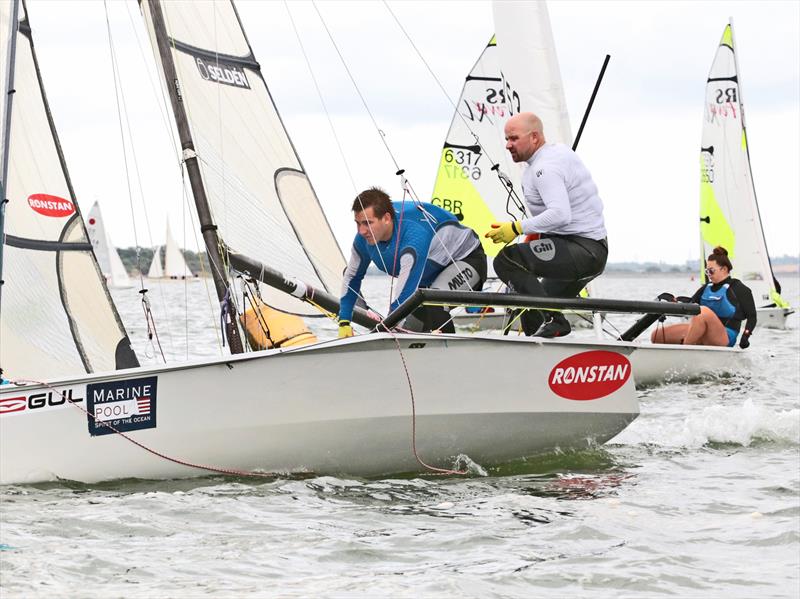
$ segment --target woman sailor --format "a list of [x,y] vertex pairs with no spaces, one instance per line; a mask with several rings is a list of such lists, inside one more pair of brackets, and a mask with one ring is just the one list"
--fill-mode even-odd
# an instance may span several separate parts
[[732,266],[727,250],[722,247],[716,247],[707,259],[705,272],[709,282],[700,288],[689,301],[702,305],[700,314],[692,318],[689,324],[680,324],[656,328],[651,337],[652,343],[661,343],[695,345],[734,346],[740,331],[742,321],[746,319],[745,328],[739,343],[742,349],[749,347],[749,339],[756,324],[756,309],[751,290],[739,280],[729,276]]

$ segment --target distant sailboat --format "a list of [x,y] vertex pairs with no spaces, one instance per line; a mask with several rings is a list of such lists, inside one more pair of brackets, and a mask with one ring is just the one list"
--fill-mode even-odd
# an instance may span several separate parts
[[110,288],[132,288],[132,283],[119,255],[106,230],[99,205],[96,200],[89,213],[87,223],[87,232],[93,247],[98,263],[107,283]]
[[701,259],[701,280],[704,280],[705,257],[717,246],[724,246],[728,251],[735,269],[733,274],[751,288],[758,312],[758,325],[773,328],[785,328],[786,316],[792,312],[790,306],[780,295],[780,286],[773,274],[758,206],[752,175],[741,89],[741,76],[739,72],[734,43],[733,23],[726,26],[707,79],[700,158],[701,176],[700,211]]
[[164,263],[162,268],[161,255],[161,246],[156,246],[148,273],[148,278],[160,278],[183,279],[195,277],[185,260],[182,252],[172,235],[169,223],[167,223],[166,234],[166,243],[164,253]]
[[147,277],[151,279],[164,277],[164,271],[162,266],[161,255],[161,246],[156,246],[154,249],[153,256],[147,275]]

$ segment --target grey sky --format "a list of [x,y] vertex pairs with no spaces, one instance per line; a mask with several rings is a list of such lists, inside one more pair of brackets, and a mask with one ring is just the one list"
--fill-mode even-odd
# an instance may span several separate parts
[[[755,182],[771,254],[798,253],[800,132],[800,3],[790,2],[550,2],[549,9],[573,127],[576,131],[605,52],[613,56],[579,151],[597,181],[606,206],[612,261],[637,259],[681,262],[697,255],[698,154],[705,79],[728,16],[734,17]],[[114,242],[123,246],[134,244],[102,2],[68,2],[30,1],[29,10],[45,83],[82,209],[99,198]],[[431,191],[442,144],[453,110],[381,2],[325,2],[318,5],[395,155],[423,200]],[[342,245],[348,244],[354,232],[348,210],[353,193],[283,4],[247,1],[236,4],[276,103]],[[134,176],[135,204],[139,244],[162,243],[167,212],[175,230],[181,231],[183,213],[178,167],[159,105],[146,74],[153,60],[136,4],[115,0],[107,4],[141,179],[153,233],[148,236]],[[341,66],[311,4],[295,1],[289,4],[359,188],[379,183],[395,195],[399,189],[393,166]],[[490,4],[483,2],[393,2],[389,4],[453,99],[458,96],[464,77],[493,33]],[[186,227],[186,245],[193,246],[193,231]],[[142,57],[134,33],[143,45]]]

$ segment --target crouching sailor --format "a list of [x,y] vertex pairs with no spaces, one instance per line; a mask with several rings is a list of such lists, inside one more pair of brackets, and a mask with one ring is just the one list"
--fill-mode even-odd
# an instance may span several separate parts
[[656,329],[651,336],[651,342],[658,343],[723,346],[732,347],[737,343],[742,321],[746,319],[745,328],[738,343],[743,350],[750,346],[749,340],[757,321],[757,313],[751,290],[739,280],[731,277],[732,264],[725,249],[717,246],[707,259],[705,272],[709,282],[697,290],[689,301],[702,305],[700,314],[692,318],[689,324],[678,324]]
[[[480,290],[486,278],[487,270],[486,257],[477,234],[459,223],[454,215],[430,203],[393,202],[383,190],[374,186],[358,195],[352,206],[357,230],[348,264],[344,274],[339,314],[339,337],[353,336],[350,320],[368,265],[373,263],[382,271],[397,279],[391,300],[390,310],[394,310],[420,287],[457,290]],[[404,321],[403,328],[420,332],[439,330],[451,333],[455,331],[448,311],[442,306],[421,306]]]
[[[496,243],[510,243],[523,233],[535,235],[535,239],[504,247],[494,260],[494,269],[500,279],[516,292],[535,296],[574,297],[594,278],[604,271],[608,252],[603,215],[603,205],[590,173],[574,151],[562,144],[546,144],[541,120],[532,113],[521,113],[509,119],[505,126],[506,146],[515,162],[528,162],[522,177],[522,192],[531,217],[521,221],[497,223],[485,235]],[[547,323],[541,312],[528,310],[522,313],[521,322],[525,334],[546,337],[558,337],[570,333],[571,327],[561,312],[548,312]]]

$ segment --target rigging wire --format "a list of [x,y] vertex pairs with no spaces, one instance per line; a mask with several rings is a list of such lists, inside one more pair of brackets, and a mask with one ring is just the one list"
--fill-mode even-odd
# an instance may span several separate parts
[[312,0],[312,4],[320,19],[336,52],[340,59],[361,101],[381,139],[397,171],[401,170],[399,165],[386,140],[386,136],[383,130],[379,126],[351,72],[338,46],[335,41],[327,24],[318,8],[316,0]]
[[[513,184],[508,176],[499,169],[499,163],[495,161],[485,147],[481,144],[479,136],[473,131],[468,122],[448,93],[434,71],[417,46],[405,28],[391,9],[386,0],[381,1],[398,26],[422,62],[453,109],[456,116],[461,119],[464,125],[473,137],[483,153],[493,165],[491,169],[497,172],[498,179],[503,187],[508,190],[510,199],[513,196],[516,207],[521,210],[523,215],[527,214],[523,203],[514,189]],[[506,209],[513,218],[515,216]]]
[[[103,1],[110,58],[112,67],[119,133],[122,147],[123,159],[133,233],[136,246],[136,257],[139,274],[140,293],[142,294],[142,304],[148,331],[148,338],[152,344],[151,323],[153,319],[149,301],[147,300],[141,258],[141,248],[138,237],[136,222],[127,146],[125,142],[125,129],[123,125],[123,114],[126,124],[131,145],[132,159],[141,190],[141,180],[133,146],[133,141],[127,109],[124,98],[119,96],[122,85],[110,22],[107,0]],[[166,364],[166,359],[153,321],[152,331],[155,336],[162,359]],[[171,344],[171,336],[168,329],[168,338]]]

